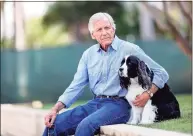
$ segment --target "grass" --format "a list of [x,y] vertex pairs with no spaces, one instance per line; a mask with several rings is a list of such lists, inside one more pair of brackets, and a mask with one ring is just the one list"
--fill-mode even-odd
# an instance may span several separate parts
[[[147,127],[160,129],[173,131],[186,133],[190,133],[192,132],[191,127],[192,129],[192,104],[192,95],[190,94],[186,94],[188,95],[176,95],[177,98],[179,102],[181,111],[181,115],[182,117],[178,119],[176,119],[165,121],[159,123],[155,123],[150,125],[140,125],[146,127]],[[71,106],[72,108],[85,103],[85,101],[78,101]],[[49,109],[55,104],[48,104],[44,106],[43,109]]]
[[[70,108],[73,108],[79,105],[86,103],[86,101],[81,100],[83,101],[78,101],[71,105]],[[55,102],[54,104],[52,103],[48,104],[45,104],[43,107],[43,109],[50,109],[54,106]]]

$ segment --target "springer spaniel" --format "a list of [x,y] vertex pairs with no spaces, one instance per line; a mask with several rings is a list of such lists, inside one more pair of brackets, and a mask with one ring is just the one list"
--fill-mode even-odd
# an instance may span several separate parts
[[179,105],[177,100],[171,91],[166,82],[165,86],[161,89],[157,89],[159,90],[150,98],[144,107],[138,107],[133,105],[132,101],[134,101],[137,95],[140,95],[151,87],[154,74],[150,69],[145,63],[135,56],[127,56],[122,60],[121,65],[119,71],[120,84],[122,88],[126,88],[128,91],[127,95],[125,96],[132,108],[131,111],[131,117],[128,123],[131,124],[151,124],[155,122],[180,117],[180,110]]

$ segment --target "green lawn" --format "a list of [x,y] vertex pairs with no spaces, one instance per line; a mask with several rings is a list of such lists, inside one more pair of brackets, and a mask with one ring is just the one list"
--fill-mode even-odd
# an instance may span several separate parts
[[[70,108],[73,108],[81,104],[83,104],[87,102],[85,101],[79,101],[75,102],[72,106],[71,104]],[[51,109],[52,107],[53,105],[54,107],[55,102],[54,104],[52,103],[50,104],[45,104],[43,107],[43,109]]]
[[[192,95],[190,94],[186,95],[176,95],[176,96],[178,100],[180,105],[181,113],[182,117],[178,119],[168,120],[170,121],[164,121],[159,123],[155,123],[151,125],[145,125],[145,127],[148,127],[161,129],[175,131],[186,133],[191,133],[192,119],[192,101]],[[81,104],[85,103],[85,101],[77,101],[76,103],[71,106],[71,107],[75,107]],[[48,104],[43,107],[45,109],[49,109],[55,104]]]

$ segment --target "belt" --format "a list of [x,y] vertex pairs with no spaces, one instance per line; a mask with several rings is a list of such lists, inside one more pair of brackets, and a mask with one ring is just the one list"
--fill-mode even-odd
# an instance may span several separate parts
[[95,98],[111,98],[118,99],[123,98],[125,97],[120,97],[117,95],[113,96],[101,95],[97,95],[99,96],[95,96]]

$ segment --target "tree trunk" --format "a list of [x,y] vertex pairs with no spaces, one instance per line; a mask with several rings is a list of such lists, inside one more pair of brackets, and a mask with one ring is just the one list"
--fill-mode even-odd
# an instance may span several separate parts
[[1,20],[1,28],[3,28],[3,31],[1,31],[1,43],[4,45],[1,45],[1,48],[4,48],[5,46],[6,31],[6,24],[5,15],[4,4],[5,4],[2,0],[0,3],[0,10],[1,16],[0,14]]
[[21,51],[26,49],[25,42],[25,35],[24,20],[24,15],[22,2],[18,2],[14,1],[14,45],[16,50]]
[[1,28],[2,26],[1,35],[1,42],[3,45],[1,45],[1,48],[4,48],[6,46],[4,44],[6,43],[3,41],[5,41],[5,37],[6,33],[5,34],[6,30],[6,29],[5,25],[6,27],[5,20],[5,14],[3,9],[1,9]]

